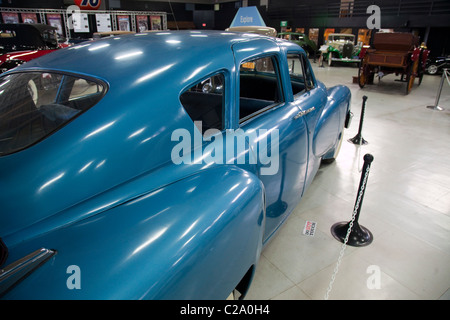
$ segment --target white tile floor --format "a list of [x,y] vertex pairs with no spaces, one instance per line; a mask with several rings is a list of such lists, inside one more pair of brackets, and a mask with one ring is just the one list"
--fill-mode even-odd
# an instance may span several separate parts
[[[357,75],[357,67],[337,66],[319,68],[317,63],[312,63],[317,78],[328,86],[343,84],[348,86],[352,93],[352,109],[354,116],[351,128],[346,131],[340,154],[335,163],[321,167],[314,181],[302,200],[275,237],[263,251],[253,282],[246,299],[324,299],[342,244],[333,238],[330,229],[333,224],[351,219],[361,174],[362,158],[367,152],[374,156],[364,198],[359,222],[373,233],[373,243],[365,247],[347,247],[328,299],[450,299],[450,87],[445,81],[439,105],[446,110],[440,111],[425,108],[434,103],[441,76],[425,76],[421,85],[417,87],[417,81],[410,95],[405,95],[405,84],[394,81],[396,75],[388,75],[377,84],[360,89],[358,85],[352,83],[352,77]],[[357,134],[363,95],[368,96],[362,134],[368,145],[360,147],[346,141]],[[317,221],[317,229],[313,238],[301,234],[306,221]],[[378,279],[380,288],[373,287]]]

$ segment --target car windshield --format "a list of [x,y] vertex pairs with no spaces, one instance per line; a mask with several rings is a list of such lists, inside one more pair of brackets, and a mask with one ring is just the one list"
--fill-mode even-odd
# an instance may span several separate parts
[[302,35],[292,34],[291,36],[291,40],[299,41],[304,40],[304,36]]
[[348,41],[353,42],[354,40],[354,36],[352,35],[333,35],[330,40],[333,41]]
[[16,152],[34,144],[42,140],[63,126],[77,116],[97,103],[104,95],[106,88],[100,81],[82,78],[77,76],[43,72],[26,72],[10,74],[0,78],[0,156],[2,156]]

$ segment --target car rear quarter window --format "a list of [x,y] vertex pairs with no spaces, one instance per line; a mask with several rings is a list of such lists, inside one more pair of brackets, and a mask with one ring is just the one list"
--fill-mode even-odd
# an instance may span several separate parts
[[224,111],[224,87],[225,79],[223,74],[219,73],[197,83],[181,94],[180,101],[186,111],[190,117],[197,125],[201,123],[201,128],[197,128],[203,133],[207,130],[212,129],[220,130],[224,129],[223,115]]
[[24,72],[22,73],[13,73],[0,78],[0,156],[8,155],[28,147],[44,139],[62,127],[70,121],[97,103],[103,96],[106,91],[106,85],[99,80],[89,79],[73,75],[44,72]]

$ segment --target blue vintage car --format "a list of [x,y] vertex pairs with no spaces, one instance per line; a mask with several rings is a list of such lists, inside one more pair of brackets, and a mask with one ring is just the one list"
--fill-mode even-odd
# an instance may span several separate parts
[[313,179],[322,160],[331,161],[337,156],[345,127],[350,119],[350,90],[345,86],[326,87],[315,78],[303,49],[291,42],[264,36],[227,32],[173,31],[129,35],[88,42],[52,53],[7,72],[0,77],[0,294],[3,299],[225,299],[233,291],[244,295],[249,287],[262,250],[298,203]]

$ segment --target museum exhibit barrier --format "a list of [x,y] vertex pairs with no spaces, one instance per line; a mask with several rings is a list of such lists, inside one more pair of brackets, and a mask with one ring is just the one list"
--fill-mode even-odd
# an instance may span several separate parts
[[348,245],[359,247],[369,245],[373,239],[372,233],[366,228],[362,226],[358,222],[362,205],[371,164],[374,158],[371,154],[366,154],[364,157],[364,163],[362,171],[358,194],[354,208],[354,213],[351,220],[348,222],[341,222],[334,224],[331,228],[332,235],[338,240]]
[[351,220],[348,222],[341,222],[334,224],[331,228],[331,232],[334,238],[343,243],[335,268],[325,295],[323,299],[327,300],[331,291],[343,257],[346,249],[347,245],[358,247],[369,245],[373,240],[373,234],[366,228],[360,225],[358,221],[366,188],[368,178],[372,161],[373,163],[374,157],[370,154],[366,154],[364,157],[364,162],[357,196]]
[[351,143],[359,145],[365,145],[369,143],[362,137],[362,129],[364,116],[365,112],[365,107],[368,96],[363,96],[362,108],[361,113],[359,125],[358,133],[352,138],[348,140]]
[[450,72],[448,69],[443,69],[443,71],[439,87],[437,93],[435,103],[433,106],[427,106],[427,108],[435,110],[442,111],[445,109],[439,106],[439,102],[441,94],[443,88],[444,78],[446,78],[449,85],[450,85],[450,81],[448,77]]

